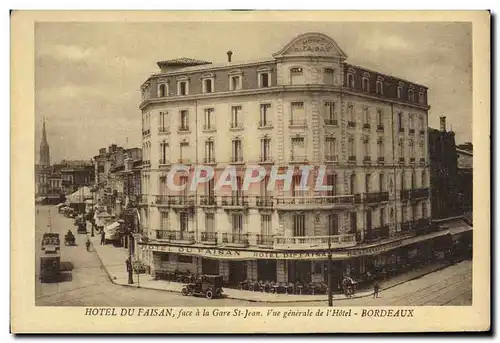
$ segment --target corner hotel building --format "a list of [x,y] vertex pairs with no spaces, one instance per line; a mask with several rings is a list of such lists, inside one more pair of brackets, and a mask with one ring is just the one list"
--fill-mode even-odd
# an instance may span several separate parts
[[[246,279],[286,282],[319,282],[327,279],[327,251],[330,243],[334,264],[334,276],[339,278],[344,274],[359,275],[373,267],[406,259],[411,250],[420,255],[433,233],[429,232],[430,216],[429,172],[427,150],[427,87],[347,63],[347,56],[330,36],[315,32],[298,35],[270,58],[251,62],[231,62],[232,53],[228,52],[227,63],[219,64],[187,58],[157,62],[161,72],[150,76],[142,86],[142,142],[143,146],[142,195],[139,201],[143,239],[139,242],[138,257],[150,266],[152,275],[161,271],[175,271],[223,275],[228,284],[236,284]],[[215,192],[213,183],[202,185],[195,191],[174,192],[167,188],[166,176],[172,166],[179,163],[186,165],[206,164],[215,168],[215,180],[228,164],[238,168],[238,184],[242,183],[244,168],[249,165],[261,165],[266,168],[298,166],[293,176],[291,189],[284,189],[280,183],[271,191],[265,190],[265,182],[253,185],[248,191],[225,189]],[[300,165],[327,166],[324,183],[334,187],[331,191],[314,191],[314,182],[317,172],[311,170],[308,191],[297,191],[292,187],[303,180],[297,171]],[[175,184],[191,182],[192,173],[176,177]]]

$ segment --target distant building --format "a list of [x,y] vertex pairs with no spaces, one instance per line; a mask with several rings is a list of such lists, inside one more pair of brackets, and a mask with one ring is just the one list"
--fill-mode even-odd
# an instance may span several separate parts
[[43,125],[42,140],[40,146],[40,150],[39,165],[42,167],[46,167],[50,166],[50,150],[47,138],[46,130],[45,117],[43,120]]
[[470,146],[466,145],[457,146],[458,163],[458,178],[459,180],[458,185],[458,189],[460,201],[464,212],[472,212],[473,206],[473,158],[472,145],[469,142]]

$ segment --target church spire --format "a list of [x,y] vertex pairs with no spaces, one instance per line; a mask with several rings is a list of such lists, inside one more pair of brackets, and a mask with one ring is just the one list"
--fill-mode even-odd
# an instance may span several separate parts
[[43,125],[42,140],[40,146],[40,159],[39,161],[40,165],[45,166],[45,167],[50,166],[50,150],[49,145],[47,139],[46,129],[45,116],[43,119]]

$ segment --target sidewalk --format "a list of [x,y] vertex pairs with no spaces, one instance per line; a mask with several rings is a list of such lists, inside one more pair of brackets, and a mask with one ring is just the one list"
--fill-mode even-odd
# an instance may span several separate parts
[[[128,285],[128,274],[126,270],[125,260],[128,256],[128,250],[121,247],[115,247],[110,244],[104,245],[100,245],[100,237],[97,233],[94,238],[89,235],[93,248],[96,252],[110,279],[115,284],[130,287],[136,287],[181,293],[182,284],[176,282],[161,280],[153,280],[149,274],[134,275],[134,284]],[[285,294],[276,294],[224,288],[224,294],[231,299],[255,302],[282,303],[312,302],[327,301],[327,295],[307,295]],[[444,268],[451,264],[447,262],[441,262],[419,268],[403,275],[399,275],[388,280],[380,283],[381,290],[385,290]],[[334,294],[335,301],[339,301],[372,296],[373,290],[359,290],[353,297],[349,298],[339,294]]]

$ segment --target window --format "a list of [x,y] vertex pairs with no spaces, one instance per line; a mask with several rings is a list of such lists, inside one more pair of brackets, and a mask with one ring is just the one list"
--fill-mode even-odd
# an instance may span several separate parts
[[353,173],[350,177],[350,190],[352,195],[356,194],[357,189],[356,188],[356,175],[354,174]]
[[161,97],[166,97],[167,95],[167,86],[164,84],[160,84],[158,88],[158,96]]
[[423,188],[427,186],[427,177],[425,169],[423,172],[422,170],[421,179],[421,184]]
[[415,159],[415,153],[414,142],[412,140],[409,142],[410,154],[410,161],[414,161]]
[[401,85],[397,87],[397,98],[400,99],[402,98],[403,87]]
[[189,231],[188,214],[185,212],[181,212],[179,218],[180,226],[180,230],[182,233],[187,232]]
[[415,189],[416,187],[415,174],[413,171],[411,174],[411,189]]
[[188,95],[189,93],[188,82],[186,81],[182,81],[178,83],[178,95]]
[[409,127],[410,133],[413,132],[414,132],[414,118],[413,114],[409,114]]
[[336,193],[337,183],[337,179],[336,174],[328,174],[327,177],[327,186],[331,186],[332,188],[332,189],[327,191],[327,196],[335,196],[337,192]]
[[214,213],[206,213],[205,216],[205,228],[206,232],[211,232],[211,233],[215,232],[215,217]]
[[187,110],[181,110],[180,112],[181,122],[180,131],[189,131],[189,114]]
[[203,92],[206,93],[212,93],[213,91],[213,86],[212,79],[204,79],[203,84]]
[[355,88],[354,75],[350,73],[348,73],[347,76],[347,84],[349,88]]
[[382,207],[380,209],[380,226],[383,227],[385,226],[385,209],[386,208]]
[[159,112],[159,114],[158,121],[159,119],[158,127],[158,131],[161,132],[166,132],[168,127],[168,112]]
[[259,88],[266,88],[270,86],[269,73],[260,73],[259,76]]
[[207,130],[213,130],[215,127],[214,108],[207,108],[205,109],[204,110],[204,129]]
[[329,85],[334,85],[335,83],[335,70],[330,68],[326,68],[324,71],[324,81],[323,79],[324,84]]
[[398,126],[399,132],[404,132],[403,114],[403,113],[399,112],[401,113],[398,113]]
[[384,142],[382,138],[379,138],[377,142],[378,155],[378,159],[380,162],[384,161]]
[[270,147],[271,143],[271,138],[267,137],[265,137],[261,139],[261,162],[264,162],[271,161],[271,155],[270,157],[271,151]]
[[304,68],[291,68],[290,71],[290,81],[291,85],[302,84],[304,84],[303,69]]
[[212,140],[207,140],[205,143],[205,163],[213,163],[215,162],[215,158],[214,141]]
[[242,143],[241,139],[237,138],[234,138],[232,142],[232,162],[242,162],[243,160],[242,147]]
[[168,142],[164,140],[165,141],[160,142],[160,164],[166,164],[167,162],[168,157],[167,154],[169,148],[169,144]]
[[383,95],[383,81],[381,80],[377,80],[376,83],[376,94],[379,95]]
[[370,116],[368,107],[364,107],[363,110],[363,127],[365,128],[369,128],[370,126]]
[[305,119],[304,104],[303,102],[292,102],[291,105],[291,116],[290,125],[305,125],[306,121]]
[[420,104],[425,104],[425,92],[422,88],[419,92],[419,95],[418,100]]
[[404,161],[404,142],[405,141],[401,140],[399,142],[398,148],[398,152],[400,160],[400,161]]
[[294,161],[300,161],[305,160],[305,144],[304,137],[294,137],[291,139],[292,145],[292,153],[291,160]]
[[383,130],[384,125],[383,110],[381,109],[377,109],[377,128]]
[[369,159],[370,155],[371,155],[370,146],[370,141],[368,137],[364,137],[366,138],[363,138],[363,144],[364,154],[365,160]]
[[241,76],[237,75],[239,76],[230,76],[230,90],[238,90],[242,88],[241,85]]
[[271,104],[261,104],[260,107],[260,121],[259,126],[262,127],[267,127],[272,125],[272,123],[270,120],[270,113]]
[[232,233],[235,234],[239,235],[243,233],[243,215],[239,213],[236,213],[232,214]]
[[419,131],[420,129],[421,133],[424,133],[425,131],[425,125],[424,118],[423,116],[419,116]]
[[355,147],[354,138],[350,137],[348,141],[348,149],[349,159],[351,159],[351,157],[355,157],[356,153],[355,152]]
[[242,124],[241,118],[242,106],[232,106],[231,109],[232,116],[231,117],[231,127],[232,129],[241,128],[243,127]]
[[272,219],[270,214],[265,214],[261,215],[261,234],[265,236],[269,236],[272,235]]
[[181,142],[180,145],[180,162],[183,163],[183,162],[187,162],[187,156],[189,156],[188,150],[189,146],[189,143],[187,142]]
[[369,92],[369,79],[365,77],[363,77],[362,82],[362,88],[364,92]]
[[357,213],[355,212],[351,212],[349,213],[350,221],[350,233],[353,234],[357,232]]
[[160,211],[160,230],[168,230],[169,226],[168,219],[169,219],[168,212],[164,211]]
[[293,235],[296,236],[302,237],[306,236],[305,221],[305,215],[294,215],[293,218]]
[[336,214],[330,214],[328,217],[328,228],[329,230],[328,235],[330,236],[334,236],[339,234],[338,221],[338,215]]
[[325,160],[328,161],[336,161],[337,159],[337,145],[336,138],[334,137],[326,137],[325,140],[326,151],[325,152]]
[[366,193],[370,193],[371,191],[370,182],[371,176],[370,174],[366,174],[365,177],[365,191]]
[[427,204],[424,200],[422,203],[422,218],[427,219],[428,215],[427,210]]
[[379,176],[379,192],[384,192],[385,190],[385,178],[383,173],[380,173]]
[[325,102],[325,124],[328,125],[337,125],[338,123],[336,114],[335,109],[335,102]]
[[408,92],[408,99],[410,102],[414,102],[414,91],[411,89],[409,89]]
[[301,189],[302,187],[302,183],[301,185],[302,179],[302,175],[298,174],[294,174],[292,178],[292,186],[291,184],[292,190],[292,196],[301,197],[305,195],[305,191]]
[[353,127],[355,126],[355,119],[354,106],[351,104],[349,104],[347,109],[348,119],[348,126]]
[[186,186],[183,191],[184,192],[183,196],[187,196],[188,190],[188,181],[189,179],[187,175],[182,175],[179,177],[179,181],[180,185],[186,185]]
[[406,189],[405,176],[403,172],[402,172],[400,176],[400,180],[401,190],[402,190]]

